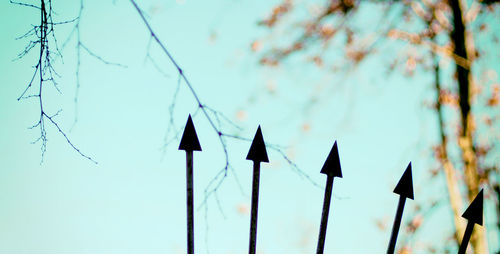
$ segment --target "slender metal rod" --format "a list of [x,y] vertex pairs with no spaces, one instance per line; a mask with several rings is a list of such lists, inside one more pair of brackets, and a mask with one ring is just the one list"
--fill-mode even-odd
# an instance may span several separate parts
[[474,223],[472,222],[468,222],[461,244],[459,248],[458,254],[465,254],[467,249],[468,244],[470,240],[473,231]]
[[327,178],[324,197],[324,201],[322,214],[321,219],[320,229],[317,248],[317,254],[323,254],[324,250],[328,220],[332,192],[333,186],[334,177],[332,176],[328,176]]
[[394,253],[398,235],[401,222],[405,203],[407,197],[401,196],[400,197],[397,210],[396,215],[394,222],[390,240],[387,252],[387,254],[392,254]]
[[194,254],[194,229],[193,198],[193,151],[186,150],[186,175],[187,197],[187,254]]
[[256,254],[256,244],[257,230],[258,208],[259,189],[260,169],[260,162],[254,161],[253,170],[253,174],[252,195],[251,212],[250,231],[249,254]]

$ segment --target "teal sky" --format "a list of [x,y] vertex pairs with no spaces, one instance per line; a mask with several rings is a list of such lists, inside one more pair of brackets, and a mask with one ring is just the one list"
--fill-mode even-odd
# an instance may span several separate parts
[[[323,199],[324,175],[318,174],[334,141],[338,141],[344,179],[335,179],[325,253],[385,253],[398,198],[392,191],[408,163],[412,161],[416,201],[407,202],[403,222],[411,219],[417,201],[424,205],[432,200],[447,200],[444,176],[431,179],[427,169],[432,166],[430,146],[437,140],[436,115],[423,106],[424,101],[433,99],[432,76],[424,74],[408,78],[397,75],[388,76],[379,69],[380,59],[369,60],[361,65],[346,79],[308,65],[284,65],[272,70],[259,66],[257,55],[251,52],[250,43],[268,32],[256,25],[277,1],[140,1],[149,17],[153,28],[183,69],[203,103],[224,114],[240,126],[241,130],[225,125],[227,132],[251,139],[260,123],[266,142],[282,146],[284,151],[319,187],[313,184],[290,167],[279,153],[268,150],[271,163],[263,165],[261,173],[258,237],[258,254],[313,253],[316,245]],[[140,18],[128,1],[86,1],[81,24],[81,37],[86,46],[108,61],[123,64],[126,68],[106,65],[82,51],[80,75],[81,83],[76,112],[74,103],[76,56],[74,36],[63,50],[64,60],[56,63],[60,94],[48,85],[44,93],[47,112],[52,113],[62,110],[57,120],[75,145],[99,164],[95,164],[77,155],[53,126],[48,125],[48,147],[41,164],[40,144],[31,144],[39,135],[38,129],[27,129],[38,120],[39,109],[36,101],[16,101],[32,74],[36,53],[13,62],[27,41],[14,40],[38,21],[38,12],[3,1],[0,5],[1,48],[0,133],[0,253],[39,254],[185,253],[185,154],[177,150],[178,140],[163,149],[170,118],[169,108],[177,83],[177,72],[153,42],[149,52],[166,76],[145,59],[148,52],[148,33]],[[224,155],[216,135],[203,115],[198,114],[193,118],[203,151],[195,153],[195,207],[196,253],[247,254],[252,163],[244,160],[250,144],[243,141],[227,140],[232,167],[217,193],[202,207],[205,188],[224,165]],[[452,229],[451,211],[443,204],[426,217],[421,230],[410,239],[402,225],[398,246],[408,243],[418,253],[424,253],[425,244],[439,244]],[[180,129],[190,114],[194,114],[197,106],[185,84],[181,83],[173,118]],[[78,4],[54,1],[57,18],[64,21],[78,14]],[[485,211],[486,227],[494,227],[496,222],[494,210]],[[57,27],[62,43],[72,28],[70,24]],[[498,235],[491,230],[488,234],[491,249],[498,245]],[[385,222],[386,228],[382,230],[375,225],[378,220]],[[311,97],[321,98],[317,103],[310,104]],[[237,117],[243,111],[246,117]]]

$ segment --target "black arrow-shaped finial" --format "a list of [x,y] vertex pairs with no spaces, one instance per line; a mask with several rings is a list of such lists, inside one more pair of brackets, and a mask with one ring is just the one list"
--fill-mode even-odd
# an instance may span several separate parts
[[458,254],[465,254],[467,249],[468,243],[471,237],[473,230],[475,224],[483,225],[483,189],[477,195],[463,214],[462,217],[468,220],[465,232],[459,250]]
[[181,140],[178,150],[185,150],[186,154],[186,182],[187,204],[187,254],[194,254],[194,197],[193,168],[193,151],[200,151],[202,150],[197,136],[195,128],[192,121],[191,115],[189,115]]
[[269,162],[268,155],[267,157],[267,152],[260,125],[259,125],[255,135],[248,153],[246,158],[247,160],[251,160],[255,162]]
[[477,195],[463,214],[462,217],[466,219],[470,222],[472,222],[479,225],[483,225],[483,190],[481,190]]
[[192,121],[191,115],[189,115],[183,134],[181,140],[178,150],[192,151],[200,151],[202,150],[199,142],[195,128]]
[[260,176],[260,162],[269,162],[265,145],[261,129],[259,125],[246,158],[248,160],[253,160],[253,171],[252,190],[251,213],[250,229],[249,250],[249,254],[256,254],[257,225],[258,211],[259,186]]
[[329,176],[342,178],[341,166],[340,161],[338,149],[337,145],[337,141],[336,140],[323,166],[320,172]]
[[397,210],[396,215],[394,222],[390,240],[387,252],[389,254],[393,254],[395,250],[396,243],[402,218],[405,203],[407,198],[414,199],[413,185],[412,180],[412,167],[410,162],[407,167],[401,178],[395,188],[393,192],[401,196],[400,197]]
[[320,230],[318,240],[317,250],[316,254],[323,254],[326,237],[327,226],[332,193],[334,177],[342,178],[341,166],[337,144],[336,140],[320,172],[327,175],[327,179],[325,188],[324,201],[323,209],[321,219]]
[[414,199],[413,187],[412,178],[412,169],[411,162],[410,162],[407,167],[405,171],[395,188],[393,192],[402,196],[406,198]]

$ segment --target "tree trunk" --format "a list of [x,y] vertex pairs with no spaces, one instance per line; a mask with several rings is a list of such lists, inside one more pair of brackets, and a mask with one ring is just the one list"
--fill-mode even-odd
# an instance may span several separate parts
[[[453,30],[449,36],[454,45],[454,54],[467,60],[468,66],[459,65],[456,61],[456,75],[459,91],[459,103],[461,119],[461,130],[459,140],[459,146],[462,152],[462,160],[464,167],[465,182],[467,187],[467,191],[469,202],[478,194],[479,180],[477,169],[477,158],[473,141],[474,125],[474,120],[471,111],[471,95],[470,91],[473,83],[473,79],[471,70],[473,60],[475,53],[472,37],[468,36],[465,22],[466,4],[465,0],[450,0],[449,3],[452,11],[453,19]],[[471,240],[471,244],[476,254],[487,254],[487,247],[484,227],[476,227]]]
[[461,216],[463,207],[463,204],[458,184],[459,184],[459,180],[456,175],[456,171],[453,165],[449,159],[447,148],[447,136],[444,127],[444,118],[441,101],[440,93],[441,89],[439,60],[434,52],[431,51],[434,62],[435,85],[436,95],[436,108],[438,119],[438,123],[440,138],[440,142],[437,158],[443,168],[446,181],[450,205],[452,210],[455,227],[455,232],[454,237],[457,243],[460,244],[465,230],[466,223]]

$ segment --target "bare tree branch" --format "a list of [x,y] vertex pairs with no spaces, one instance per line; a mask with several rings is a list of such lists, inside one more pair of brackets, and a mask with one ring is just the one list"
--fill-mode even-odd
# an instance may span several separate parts
[[[37,61],[34,67],[34,73],[24,90],[18,98],[18,100],[29,99],[37,99],[40,111],[38,120],[30,129],[38,128],[40,132],[39,136],[33,143],[41,142],[41,151],[42,157],[41,162],[43,162],[43,158],[47,148],[47,140],[46,120],[57,129],[59,133],[63,136],[69,146],[81,156],[97,164],[97,162],[77,148],[60,126],[54,119],[61,110],[50,116],[44,107],[44,89],[47,82],[51,83],[55,90],[60,93],[58,86],[55,78],[59,76],[53,67],[52,62],[54,59],[52,55],[62,56],[59,50],[54,28],[57,25],[68,24],[73,22],[78,19],[60,22],[54,22],[53,17],[52,0],[42,0],[40,6],[15,2],[11,1],[11,3],[27,7],[31,7],[40,11],[40,23],[32,28],[18,39],[32,38],[26,47],[18,56],[19,59],[25,56],[33,49],[38,46],[39,48],[39,53]],[[53,44],[55,51],[51,50],[52,46],[49,44]],[[34,93],[27,93],[38,88]]]

